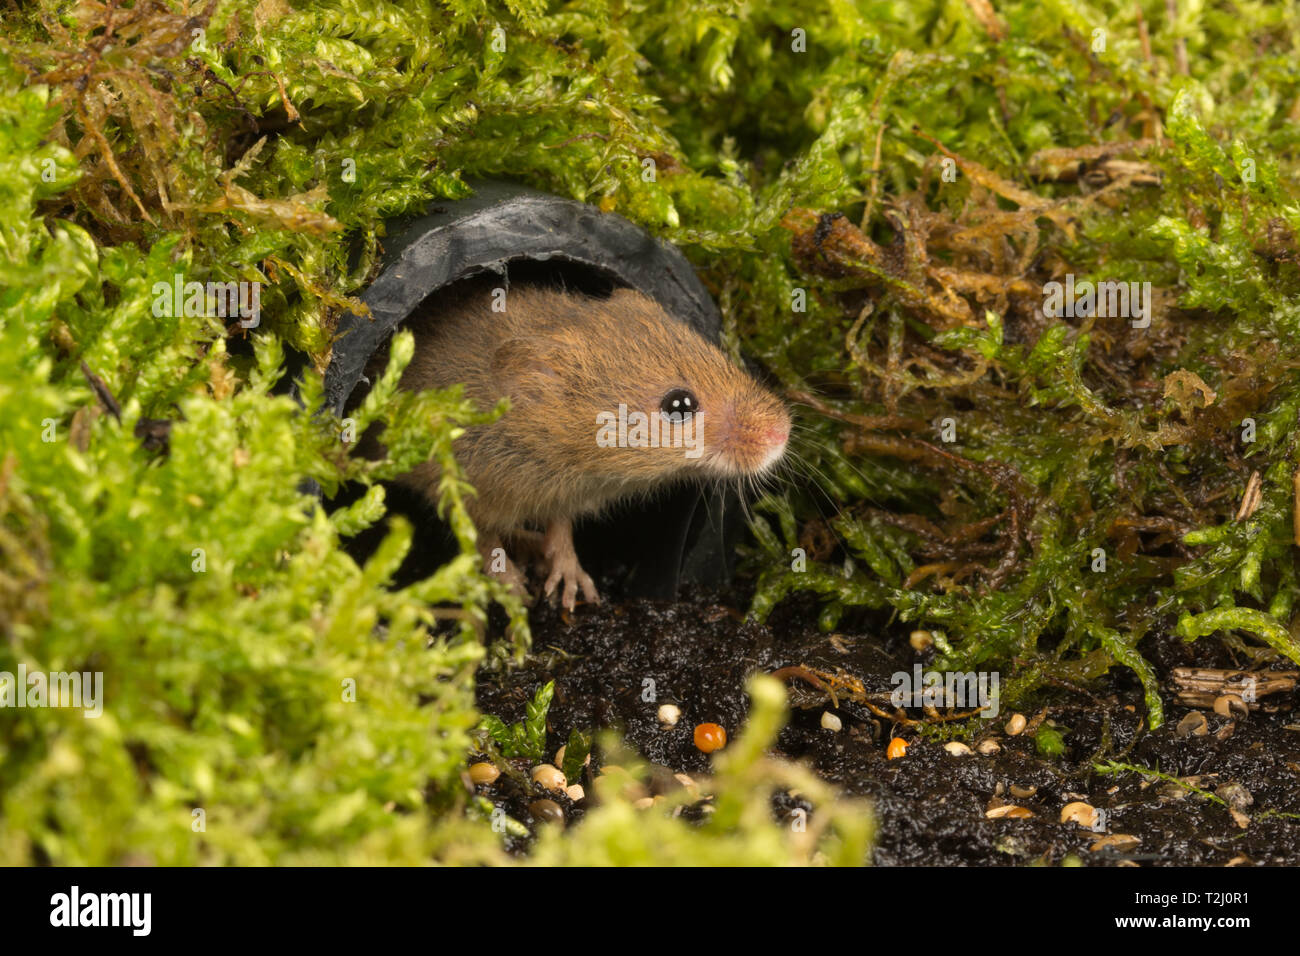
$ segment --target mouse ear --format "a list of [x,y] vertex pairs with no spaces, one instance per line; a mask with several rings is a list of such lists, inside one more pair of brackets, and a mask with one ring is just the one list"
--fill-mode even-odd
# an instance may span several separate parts
[[559,381],[561,377],[557,369],[550,344],[541,338],[525,336],[508,339],[494,351],[490,365],[492,377],[497,384],[500,391],[516,402],[527,396]]

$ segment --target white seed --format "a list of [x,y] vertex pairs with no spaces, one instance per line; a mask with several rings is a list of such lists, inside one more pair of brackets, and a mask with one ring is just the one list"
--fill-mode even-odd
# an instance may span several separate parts
[[583,787],[577,783],[566,788],[565,791],[570,800],[576,803],[582,801],[585,797],[585,792]]
[[839,732],[843,727],[842,720],[836,715],[828,711],[824,711],[821,717],[820,723],[822,728],[834,732]]
[[988,739],[980,742],[975,748],[981,755],[990,755],[998,753],[1001,748],[997,741],[992,739]]
[[944,745],[944,749],[950,754],[954,756],[963,756],[970,755],[972,752],[970,747],[964,743],[959,741],[950,741]]
[[567,782],[563,772],[551,764],[541,764],[533,768],[531,776],[533,780],[548,790],[563,791]]
[[1015,713],[1009,720],[1005,728],[1006,732],[1009,736],[1016,736],[1023,732],[1027,724],[1027,720],[1021,713]]
[[670,729],[676,726],[681,717],[681,710],[676,705],[669,703],[664,703],[658,709],[658,719],[663,729]]
[[922,653],[928,650],[933,646],[934,642],[932,634],[926,630],[914,630],[909,636],[909,642],[912,648],[918,653]]

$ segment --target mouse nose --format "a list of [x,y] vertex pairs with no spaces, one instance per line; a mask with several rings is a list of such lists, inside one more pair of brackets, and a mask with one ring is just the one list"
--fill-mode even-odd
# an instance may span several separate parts
[[723,407],[713,428],[711,443],[717,454],[715,462],[725,474],[762,474],[784,457],[791,427],[788,416],[772,412],[762,404],[738,402]]
[[758,471],[765,471],[777,463],[784,455],[790,430],[788,426],[773,426],[765,429],[764,436],[767,446],[766,452],[758,466]]

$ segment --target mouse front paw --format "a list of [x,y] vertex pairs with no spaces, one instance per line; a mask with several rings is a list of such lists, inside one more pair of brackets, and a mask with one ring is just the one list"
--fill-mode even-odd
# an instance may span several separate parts
[[600,604],[600,597],[593,580],[580,565],[573,543],[571,524],[567,521],[553,523],[548,527],[543,544],[543,552],[549,563],[549,573],[544,586],[544,594],[549,598],[554,594],[559,586],[563,584],[560,594],[562,606],[571,612],[575,607],[579,588],[585,600],[594,604]]

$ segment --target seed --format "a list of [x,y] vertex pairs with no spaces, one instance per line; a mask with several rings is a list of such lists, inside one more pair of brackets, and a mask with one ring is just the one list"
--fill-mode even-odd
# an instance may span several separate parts
[[1127,834],[1113,834],[1102,837],[1090,845],[1090,851],[1095,852],[1101,849],[1110,848],[1120,851],[1130,850],[1141,844],[1141,839],[1135,835]]
[[1202,712],[1193,710],[1183,717],[1176,726],[1176,735],[1182,739],[1193,735],[1202,736],[1208,733],[1208,726],[1205,716]]
[[828,711],[824,711],[821,717],[820,724],[822,728],[834,732],[839,732],[843,727],[842,720],[836,715]]
[[653,806],[655,801],[653,797],[644,797],[633,802],[634,808],[641,810],[648,809]]
[[983,740],[976,746],[976,750],[983,755],[993,755],[1000,751],[1000,745],[996,740],[990,739]]
[[1027,720],[1021,713],[1015,713],[1009,720],[1005,728],[1006,732],[1009,736],[1016,736],[1023,732],[1027,724]]
[[1028,818],[1035,815],[1029,809],[1011,804],[1006,804],[986,811],[986,818],[992,819],[1003,818]]
[[551,764],[540,764],[532,770],[532,779],[548,790],[563,791],[567,782],[563,772]]
[[930,649],[934,643],[933,635],[928,630],[914,630],[909,636],[909,642],[912,648],[918,653],[922,653]]
[[496,781],[500,775],[500,770],[492,763],[487,761],[472,764],[469,768],[469,774],[473,783],[477,785],[489,785]]
[[701,723],[694,728],[694,745],[702,752],[711,753],[726,746],[727,738],[725,728],[715,723]]
[[1214,792],[1231,807],[1240,811],[1254,804],[1254,798],[1248,789],[1238,782],[1228,782],[1217,787]]
[[944,745],[944,749],[950,754],[954,756],[964,756],[969,755],[973,752],[970,747],[964,743],[959,741],[950,741]]
[[663,729],[670,729],[676,726],[681,716],[681,709],[672,703],[664,703],[658,709],[658,719],[660,724]]
[[585,797],[585,792],[583,787],[577,783],[566,788],[566,794],[572,802],[576,803],[582,801]]
[[543,823],[564,823],[564,814],[562,808],[554,801],[547,799],[540,799],[529,803],[529,811],[534,818]]
[[887,755],[888,759],[896,759],[905,756],[908,746],[907,741],[899,737],[895,737],[890,742],[887,748]]
[[604,780],[604,786],[608,788],[608,792],[617,793],[624,799],[630,801],[635,801],[650,795],[649,790],[645,785],[635,778],[624,768],[616,768],[618,773],[607,773],[597,780]]
[[1076,801],[1067,804],[1061,809],[1060,822],[1074,822],[1081,827],[1090,828],[1096,824],[1096,809],[1091,805],[1081,801]]
[[1216,698],[1213,704],[1213,708],[1216,714],[1226,717],[1245,717],[1248,713],[1248,708],[1238,695],[1226,694]]
[[1013,784],[1009,786],[1009,791],[1013,797],[1024,799],[1032,796],[1036,794],[1037,790],[1036,786],[1023,787]]

